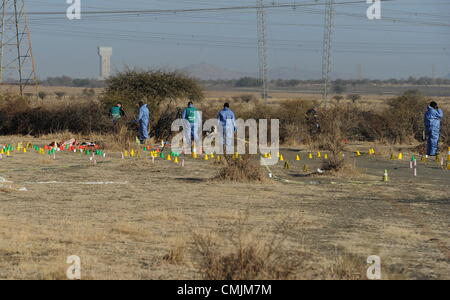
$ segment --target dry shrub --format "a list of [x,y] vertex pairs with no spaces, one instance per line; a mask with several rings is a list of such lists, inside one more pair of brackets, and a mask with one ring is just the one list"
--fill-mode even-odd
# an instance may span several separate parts
[[[367,263],[367,259],[363,256],[347,252],[343,249],[337,249],[336,256],[329,266],[325,267],[324,272],[327,280],[368,280],[367,271],[370,265]],[[382,279],[393,280],[403,280],[407,279],[402,269],[398,270],[398,265],[393,265],[385,259],[383,261]]]
[[154,124],[151,131],[158,140],[162,139],[167,141],[172,135],[172,129],[171,131],[172,122],[178,118],[181,118],[182,109],[171,105],[169,105],[159,114],[159,118],[152,124]]
[[441,148],[442,152],[446,153],[449,146],[450,148],[450,111],[444,110],[444,119],[442,120],[441,129]]
[[220,171],[218,175],[214,179],[218,180],[240,182],[263,182],[267,181],[267,176],[262,167],[249,155],[245,155],[240,157],[240,159],[233,160],[230,156],[226,156],[224,160],[226,164]]
[[354,164],[349,163],[344,157],[332,155],[329,160],[325,160],[321,165],[320,169],[326,172],[322,175],[351,179],[352,178],[358,178],[361,174]]
[[393,99],[388,102],[389,107],[383,114],[385,115],[388,129],[389,137],[392,143],[409,143],[413,141],[421,139],[424,128],[424,115],[428,102],[420,92],[412,90],[406,92],[402,95]]
[[[424,127],[423,117],[428,101],[422,94],[416,91],[408,91],[400,96],[392,99],[388,101],[388,107],[381,111],[365,111],[359,105],[350,103],[323,108],[319,110],[319,121],[321,126],[322,134],[327,135],[330,130],[339,129],[341,138],[357,141],[384,141],[395,144],[400,143],[410,143],[421,140]],[[319,135],[318,140],[322,139],[324,137]]]
[[[316,106],[316,102],[299,99],[291,99],[277,103],[271,103],[267,104],[260,100],[256,100],[249,103],[244,103],[240,102],[232,103],[231,108],[235,113],[237,117],[245,120],[250,119],[268,119],[266,120],[277,119],[280,121],[280,142],[285,143],[296,144],[310,140],[308,121],[306,117],[306,112],[311,108]],[[216,117],[219,108],[214,108],[204,105],[202,108],[204,119]],[[268,135],[270,137],[270,125]]]
[[101,136],[100,139],[96,139],[97,143],[99,140],[103,145],[105,149],[120,151],[124,149],[131,149],[135,143],[136,132],[131,131],[127,125],[119,123],[115,126],[114,131],[115,129],[115,134],[111,135]]
[[344,141],[345,137],[344,132],[349,129],[351,121],[348,118],[347,113],[347,109],[337,106],[336,106],[328,110],[324,110],[320,115],[321,131],[317,138],[319,149],[327,150],[331,152],[331,161],[339,167],[342,163],[340,160],[340,156],[344,149]]
[[352,125],[352,120],[348,114],[348,109],[336,106],[321,114],[321,119],[325,125],[321,129],[321,133],[319,136],[319,140],[320,148],[331,151],[329,159],[324,161],[321,166],[321,169],[325,171],[324,175],[328,175],[336,177],[352,178],[358,176],[359,173],[355,166],[347,162],[343,155],[345,146],[343,141],[345,137],[344,132],[348,132]]
[[195,233],[193,240],[195,248],[194,258],[194,265],[204,280],[280,280],[303,279],[309,280],[313,279],[344,280],[367,280],[366,273],[368,266],[364,258],[348,253],[341,249],[336,250],[336,256],[331,262],[323,257],[305,249],[299,250],[288,250],[285,243],[292,232],[298,232],[298,223],[289,222],[290,218],[277,225],[275,229],[276,234],[269,235],[262,239],[248,230],[247,216],[240,216],[231,230],[219,235],[210,232],[204,233]]
[[310,125],[307,119],[306,114],[308,110],[317,105],[315,102],[302,100],[298,99],[293,99],[281,103],[276,118],[280,119],[280,135],[281,143],[297,144],[303,142],[310,140],[310,136],[311,134],[309,130]]
[[232,99],[235,102],[240,102],[247,103],[254,102],[258,100],[256,96],[252,94],[244,94],[237,96],[233,96]]
[[346,164],[345,159],[341,157],[333,155],[332,155],[329,160],[324,161],[321,165],[321,169],[325,171],[326,172],[330,173],[334,172],[338,172],[345,168]]
[[355,255],[346,253],[340,252],[331,266],[325,272],[329,280],[367,280],[367,270],[368,266],[363,258]]
[[319,139],[323,139],[325,143],[323,145],[327,150],[334,151],[340,151],[343,149],[334,149],[328,147],[336,147],[343,148],[343,139],[354,139],[358,140],[365,139],[361,137],[360,126],[360,121],[362,121],[362,117],[358,112],[358,108],[352,104],[345,105],[335,105],[323,110],[319,111],[319,117],[321,128],[321,134],[319,135]]
[[169,264],[180,265],[184,262],[185,258],[186,250],[186,244],[184,240],[176,240],[171,247],[168,254],[163,257],[163,260]]
[[262,240],[247,232],[243,226],[242,219],[239,219],[237,229],[237,237],[231,239],[232,246],[228,248],[224,246],[224,239],[220,240],[214,239],[211,234],[194,234],[195,256],[198,260],[196,266],[202,275],[204,280],[282,280],[295,279],[302,261],[303,256],[296,252],[295,255],[291,252],[285,250],[283,245],[286,238],[286,232],[280,233],[278,237],[274,236],[272,239]]
[[194,241],[202,260],[199,271],[201,272],[204,280],[283,280],[290,279],[294,272],[293,266],[286,263],[286,255],[282,258],[278,256],[281,253],[274,252],[263,245],[253,244],[242,244],[241,247],[232,252],[225,254],[220,253],[216,245],[212,241],[199,236],[196,236]]
[[73,133],[80,133],[87,134],[93,132],[104,133],[110,131],[111,133],[112,123],[103,105],[95,101],[90,102],[79,99],[79,101],[60,101],[55,103],[40,105],[33,105],[26,99],[20,97],[9,95],[3,95],[0,100],[0,134],[7,135],[12,135],[16,134],[37,136],[45,134],[55,133],[65,131],[69,131]]

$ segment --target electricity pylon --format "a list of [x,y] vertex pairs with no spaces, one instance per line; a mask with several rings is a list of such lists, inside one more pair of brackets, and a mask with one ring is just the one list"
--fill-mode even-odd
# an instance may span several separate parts
[[324,37],[323,46],[323,53],[322,74],[322,78],[324,82],[324,86],[323,99],[324,103],[327,104],[330,86],[330,77],[332,65],[332,43],[333,23],[333,19],[334,15],[333,6],[334,0],[326,0],[325,15]]
[[37,95],[37,81],[35,69],[35,64],[32,51],[32,46],[27,16],[26,16],[24,0],[0,0],[1,5],[0,26],[0,85],[7,81],[18,85],[20,94],[23,96],[26,86],[34,86],[34,91]]
[[266,12],[264,6],[264,0],[257,0],[257,11],[258,43],[259,65],[259,75],[262,87],[262,95],[263,99],[267,102],[268,98],[268,65],[267,42],[267,19]]

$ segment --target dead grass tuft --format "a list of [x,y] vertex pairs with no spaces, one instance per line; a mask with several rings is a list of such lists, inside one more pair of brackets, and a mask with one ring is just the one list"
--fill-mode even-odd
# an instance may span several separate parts
[[181,239],[178,239],[173,242],[168,254],[163,257],[163,260],[169,264],[180,265],[185,261],[186,250],[187,246],[185,241]]
[[303,257],[302,253],[293,253],[285,250],[284,244],[287,237],[287,232],[293,227],[287,223],[283,223],[277,231],[277,234],[268,239],[262,239],[247,230],[245,222],[249,216],[247,215],[238,219],[235,226],[236,232],[228,241],[232,243],[227,245],[227,240],[225,236],[219,239],[210,233],[203,234],[195,233],[193,239],[196,251],[195,256],[198,260],[197,267],[204,280],[282,280],[295,279],[299,268],[303,262]]
[[250,238],[245,238],[241,240],[238,246],[231,250],[224,252],[218,244],[212,240],[210,236],[194,235],[194,241],[197,253],[200,257],[199,270],[205,280],[260,280],[264,279],[279,280],[293,279],[297,265],[286,252],[268,243],[259,242]]
[[127,125],[122,123],[118,123],[114,129],[115,133],[111,135],[101,135],[95,140],[100,143],[101,143],[104,148],[111,151],[123,151],[123,149],[130,149],[136,146],[136,133],[130,130]]
[[14,192],[14,190],[9,188],[0,187],[0,193],[10,193]]
[[227,156],[225,160],[225,165],[214,179],[218,180],[240,182],[267,182],[267,176],[264,171],[261,167],[256,161],[252,159],[250,155],[247,155],[235,160]]
[[179,212],[175,211],[152,210],[150,211],[145,213],[144,219],[148,221],[153,221],[174,222],[181,222],[186,220],[186,216],[183,214]]
[[117,233],[123,235],[139,235],[141,232],[141,230],[133,225],[129,223],[125,222],[118,222],[111,230],[113,231],[111,232]]
[[65,271],[63,267],[59,267],[58,270],[45,270],[38,274],[38,280],[53,281],[58,281],[67,280],[67,276]]
[[343,158],[335,157],[331,157],[331,159],[323,162],[320,168],[325,171],[324,175],[336,177],[341,178],[357,178],[361,176],[361,172],[357,169],[355,165],[350,163]]
[[353,254],[343,253],[339,253],[333,263],[326,272],[331,280],[367,280],[367,276],[366,274],[368,266],[365,262],[365,259],[357,256]]

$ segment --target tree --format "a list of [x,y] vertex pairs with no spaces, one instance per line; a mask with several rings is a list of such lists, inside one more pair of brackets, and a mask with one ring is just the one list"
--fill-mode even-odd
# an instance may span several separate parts
[[255,78],[249,77],[242,77],[235,83],[235,87],[258,87],[262,85],[261,80]]
[[344,97],[340,95],[337,95],[332,98],[338,102],[339,103],[342,99],[343,101]]
[[336,81],[333,86],[333,92],[337,94],[341,94],[345,92],[346,91],[346,87],[343,83],[339,82]]
[[179,99],[185,99],[193,101],[200,101],[203,97],[203,93],[202,89],[196,80],[177,72],[166,72],[158,70],[154,71],[127,70],[109,78],[106,82],[107,85],[102,98],[105,104],[112,105],[119,101],[126,105],[134,106],[140,101],[145,101],[151,108],[157,109],[161,103],[169,103]]
[[123,106],[128,116],[132,116],[134,112],[133,110],[141,100],[147,104],[151,113],[151,125],[157,137],[161,137],[161,133],[170,131],[171,122],[177,117],[178,113],[174,107],[177,101],[190,101],[197,102],[202,100],[204,96],[202,89],[197,80],[178,72],[167,72],[159,70],[127,70],[111,77],[106,82],[106,87],[104,92],[100,99],[105,104],[107,109],[120,102]]
[[47,97],[47,93],[42,91],[38,93],[38,97],[42,100],[43,100]]
[[361,96],[357,94],[351,94],[347,96],[347,99],[351,100],[354,104],[355,103],[362,98],[361,97]]
[[54,93],[56,94],[54,95],[56,95],[58,100],[61,100],[66,94],[65,92],[59,91]]
[[256,101],[257,99],[254,95],[250,94],[244,94],[237,96],[233,96],[232,99],[237,102],[241,102],[248,103]]
[[90,88],[85,88],[84,90],[83,88],[82,95],[89,98],[90,98],[94,97],[96,93],[95,94],[95,90],[91,88],[89,89]]

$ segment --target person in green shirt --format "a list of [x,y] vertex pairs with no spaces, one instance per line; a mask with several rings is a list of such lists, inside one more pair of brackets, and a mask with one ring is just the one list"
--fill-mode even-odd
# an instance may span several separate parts
[[201,123],[201,118],[200,111],[196,108],[195,108],[193,103],[189,101],[187,108],[183,110],[182,114],[182,118],[183,120],[187,120],[190,126],[190,134],[187,135],[187,140],[188,144],[192,145],[192,141],[196,142],[197,144],[199,140],[198,131],[199,126]]
[[118,122],[121,118],[125,116],[125,112],[123,108],[121,103],[117,103],[116,105],[112,107],[110,111],[110,115],[112,118],[114,124]]

